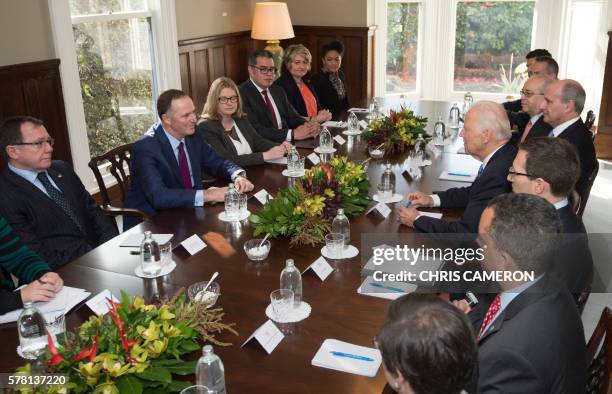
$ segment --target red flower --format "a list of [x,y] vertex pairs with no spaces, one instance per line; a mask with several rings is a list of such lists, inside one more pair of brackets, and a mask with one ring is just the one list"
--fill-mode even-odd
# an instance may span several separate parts
[[331,170],[329,168],[325,163],[321,163],[321,165],[327,176],[327,180],[330,184],[333,178],[333,174]]
[[47,333],[48,339],[48,343],[50,352],[53,356],[51,360],[50,360],[48,364],[52,366],[59,364],[62,360],[63,362],[63,357],[59,354],[54,344],[52,337],[49,333]]

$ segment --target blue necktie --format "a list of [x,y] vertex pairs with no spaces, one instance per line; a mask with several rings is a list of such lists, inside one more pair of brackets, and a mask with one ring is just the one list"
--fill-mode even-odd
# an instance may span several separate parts
[[485,168],[484,164],[481,164],[479,168],[477,173],[477,177],[476,178],[480,177],[480,176],[483,172]]
[[41,183],[47,192],[49,196],[67,215],[77,226],[83,232],[83,228],[72,207],[70,203],[63,193],[54,187],[51,183],[47,176],[46,172],[41,172],[37,174],[37,178]]

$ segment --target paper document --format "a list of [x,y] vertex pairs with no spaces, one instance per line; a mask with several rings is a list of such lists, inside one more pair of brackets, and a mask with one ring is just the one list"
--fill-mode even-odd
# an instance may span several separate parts
[[417,285],[411,283],[375,281],[372,276],[367,276],[357,290],[358,294],[393,300],[394,300],[405,294],[416,291]]
[[443,215],[442,213],[432,212],[420,211],[420,210],[418,211],[420,215],[434,218],[439,219],[441,219]]
[[371,377],[375,377],[382,361],[382,357],[379,350],[373,348],[355,345],[334,339],[326,339],[317,352],[311,362],[312,365],[365,376]]
[[336,121],[327,121],[323,123],[322,126],[330,128],[329,127],[343,128],[347,126],[346,122]]
[[[89,297],[90,293],[82,289],[65,286],[60,291],[53,300],[46,302],[35,302],[34,305],[43,315],[46,321],[52,321],[59,315],[64,314],[68,312],[82,301]],[[0,316],[0,324],[12,322],[16,322],[23,309],[17,309]]]
[[367,113],[370,111],[366,108],[357,108],[353,107],[348,110],[348,112],[363,113]]
[[476,175],[466,172],[443,171],[439,177],[440,180],[445,180],[471,183],[475,181]]
[[287,165],[287,158],[285,157],[281,157],[281,158],[266,160],[264,161],[267,163],[276,164]]

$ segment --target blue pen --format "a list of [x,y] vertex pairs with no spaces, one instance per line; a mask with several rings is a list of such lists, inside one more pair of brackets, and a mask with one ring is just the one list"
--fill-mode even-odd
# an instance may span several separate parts
[[366,361],[370,362],[374,361],[374,359],[367,357],[352,354],[334,351],[330,351],[331,354],[335,356],[349,358],[362,361]]
[[409,199],[404,205],[405,208],[407,208],[411,207],[412,203]]
[[387,286],[374,282],[371,283],[371,286],[385,289],[390,290],[396,292],[405,293],[405,291],[399,288]]
[[458,176],[469,177],[473,176],[471,174],[463,173],[453,173],[449,172],[448,175],[453,176]]

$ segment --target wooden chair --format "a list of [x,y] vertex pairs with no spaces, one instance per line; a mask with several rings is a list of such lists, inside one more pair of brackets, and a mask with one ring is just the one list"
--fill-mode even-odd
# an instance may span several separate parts
[[588,342],[586,351],[587,373],[587,383],[586,392],[589,394],[612,394],[612,313],[609,307],[605,307],[603,311],[600,319],[591,337]]
[[581,206],[580,195],[575,190],[572,190],[572,191],[568,197],[568,200],[573,211],[577,216]]
[[594,126],[596,118],[593,111],[589,110],[587,113],[584,124],[585,124],[586,128],[592,133],[592,137],[594,140],[596,133],[597,135],[597,130]]
[[580,218],[583,214],[590,194],[591,189],[599,170],[599,163],[600,162],[596,161],[596,165],[590,175],[586,186],[584,191],[580,196],[580,204],[577,214]]
[[117,186],[120,191],[121,199],[121,204],[124,200],[129,186],[129,175],[125,170],[125,166],[129,167],[130,159],[130,153],[132,144],[125,144],[99,156],[92,158],[88,165],[93,172],[99,187],[102,200],[102,205],[101,209],[109,216],[114,218],[118,216],[136,216],[143,220],[148,218],[147,214],[137,209],[126,208],[113,206],[101,172],[99,167],[108,164],[106,171],[110,173],[117,182]]

